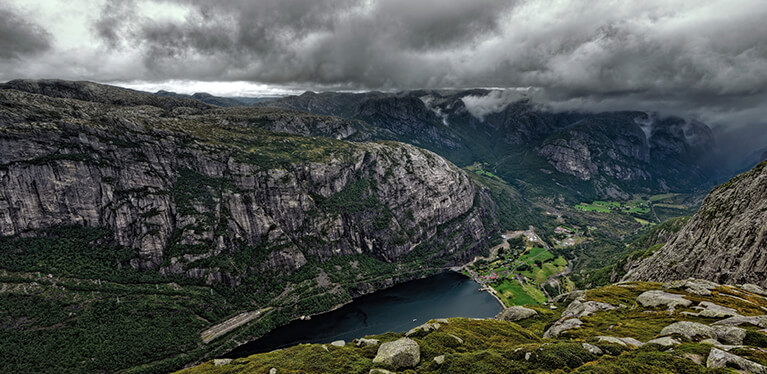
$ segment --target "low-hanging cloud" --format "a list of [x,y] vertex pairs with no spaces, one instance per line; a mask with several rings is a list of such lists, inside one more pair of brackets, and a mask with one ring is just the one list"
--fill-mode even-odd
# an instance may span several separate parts
[[502,112],[510,103],[529,98],[525,90],[493,90],[483,95],[469,95],[461,98],[468,112],[482,122],[488,114]]
[[[0,78],[37,77],[55,72],[62,78],[107,81],[162,81],[167,80],[248,81],[276,86],[312,89],[374,89],[393,90],[427,88],[502,87],[535,87],[534,99],[560,110],[581,109],[606,110],[625,109],[650,110],[679,114],[719,123],[764,123],[767,113],[762,104],[767,98],[767,9],[762,0],[710,0],[618,2],[607,0],[570,0],[554,2],[542,0],[476,0],[472,1],[348,0],[233,0],[217,2],[198,0],[111,0],[83,9],[93,42],[91,50],[53,48],[32,63],[4,64]],[[2,40],[11,40],[12,31],[0,31]],[[488,109],[477,106],[479,117]]]

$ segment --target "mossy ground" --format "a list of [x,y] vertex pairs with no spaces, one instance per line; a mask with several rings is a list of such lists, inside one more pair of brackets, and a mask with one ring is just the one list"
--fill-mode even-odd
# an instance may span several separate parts
[[[705,367],[705,360],[712,346],[680,337],[682,344],[671,349],[655,344],[647,344],[638,348],[599,341],[598,336],[632,337],[644,342],[658,337],[662,328],[678,321],[692,321],[710,324],[716,319],[691,316],[683,312],[696,311],[691,308],[679,308],[671,313],[663,308],[645,308],[636,303],[636,299],[643,291],[663,289],[660,283],[638,282],[602,287],[586,292],[586,299],[620,305],[618,309],[594,313],[580,318],[584,326],[569,331],[556,338],[542,339],[543,332],[559,318],[569,302],[558,303],[554,309],[543,305],[531,306],[539,315],[515,323],[488,319],[484,320],[458,318],[450,319],[437,330],[410,335],[421,347],[421,361],[415,368],[397,371],[403,373],[682,373],[734,373],[730,368],[710,369]],[[299,345],[288,349],[241,358],[222,366],[215,366],[210,362],[180,372],[185,374],[208,373],[265,373],[276,367],[279,373],[368,373],[374,366],[372,360],[378,351],[376,346],[360,348],[350,342],[344,347],[314,344]],[[664,291],[684,294],[686,298],[697,301],[709,301],[750,313],[767,301],[760,296],[732,287],[721,287],[709,296],[692,295],[676,289]],[[760,347],[767,345],[767,336],[750,328],[744,344],[749,346],[730,351],[758,363],[767,364],[767,355]],[[395,340],[405,335],[400,333],[388,333],[370,337],[384,342]],[[600,355],[589,352],[582,343],[591,343],[604,352]],[[437,364],[432,358],[445,355],[445,363]],[[743,300],[735,299],[724,295],[740,294]],[[702,360],[703,366],[694,361]],[[454,336],[462,338],[460,343]]]

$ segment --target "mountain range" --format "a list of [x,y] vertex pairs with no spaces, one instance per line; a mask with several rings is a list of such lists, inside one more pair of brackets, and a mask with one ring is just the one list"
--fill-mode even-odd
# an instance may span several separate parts
[[[243,106],[241,101],[202,94],[147,93],[89,82],[15,80],[0,85],[0,310],[1,355],[14,372],[166,372],[213,357],[293,319],[333,309],[356,297],[400,282],[442,272],[487,254],[507,230],[538,230],[542,241],[555,245],[555,232],[587,230],[591,242],[607,236],[618,243],[611,252],[640,249],[611,274],[632,281],[667,281],[695,276],[724,284],[753,283],[764,287],[765,163],[713,190],[693,217],[658,225],[649,240],[626,243],[651,223],[620,214],[611,219],[573,209],[574,204],[605,198],[607,205],[659,195],[701,196],[728,174],[716,161],[716,138],[707,124],[638,111],[593,113],[553,111],[522,96],[507,97],[491,90],[425,90],[396,93],[308,93]],[[234,317],[259,318],[219,340],[208,339],[199,333]],[[556,251],[572,264],[596,253],[558,245]],[[544,325],[523,333],[533,344]],[[584,229],[563,229],[572,221]],[[552,313],[543,324],[556,322]],[[634,291],[659,287],[642,285]]]

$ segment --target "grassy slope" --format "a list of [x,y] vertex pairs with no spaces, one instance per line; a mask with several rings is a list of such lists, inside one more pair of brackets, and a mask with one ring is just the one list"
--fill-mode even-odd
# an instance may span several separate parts
[[[614,373],[730,373],[730,369],[709,369],[692,361],[689,355],[697,355],[704,362],[712,346],[681,337],[682,344],[670,350],[653,344],[635,348],[600,342],[596,336],[633,337],[644,342],[657,337],[663,327],[678,321],[691,321],[710,324],[718,319],[691,316],[684,313],[696,311],[691,308],[678,308],[671,314],[664,308],[645,308],[636,303],[636,297],[644,291],[662,288],[659,283],[633,283],[594,289],[586,293],[586,299],[627,306],[610,311],[598,312],[582,318],[583,326],[569,331],[556,338],[541,339],[545,329],[558,319],[568,303],[559,303],[556,311],[542,306],[535,306],[538,316],[514,323],[493,320],[451,319],[438,330],[428,333],[420,332],[413,336],[421,348],[421,363],[405,373],[515,373],[542,372]],[[315,344],[305,344],[278,351],[237,359],[227,365],[215,366],[210,362],[181,372],[185,374],[210,373],[251,373],[268,372],[273,366],[280,373],[367,373],[373,366],[372,361],[377,351],[376,347],[359,348],[351,343],[342,348]],[[760,315],[767,306],[767,298],[731,287],[724,286],[716,289],[711,296],[692,295],[680,290],[665,290],[685,297],[696,302],[707,301],[733,308],[743,315]],[[767,364],[767,357],[760,349],[767,341],[767,336],[759,332],[756,327],[741,326],[749,331],[745,343],[747,347],[733,352],[762,364]],[[605,355],[590,354],[582,345],[585,341],[601,348]],[[388,333],[369,337],[379,339],[383,342],[400,338],[403,334]],[[439,355],[445,355],[445,363],[439,366],[432,359]],[[465,343],[460,344],[448,334],[460,337]]]

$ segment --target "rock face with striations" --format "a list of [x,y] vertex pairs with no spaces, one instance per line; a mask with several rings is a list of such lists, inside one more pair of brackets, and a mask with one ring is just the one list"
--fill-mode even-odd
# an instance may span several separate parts
[[753,283],[763,287],[767,286],[767,217],[767,162],[762,162],[750,171],[737,176],[726,183],[717,187],[707,196],[699,210],[679,232],[663,247],[631,270],[623,279],[629,280],[642,280],[663,281],[681,279],[692,277],[728,284]]
[[[447,265],[473,257],[495,229],[494,207],[487,192],[471,181],[464,171],[431,152],[400,143],[353,143],[324,138],[296,136],[268,131],[275,121],[291,124],[290,112],[271,109],[213,108],[192,100],[146,96],[114,87],[66,82],[18,82],[10,82],[0,93],[0,236],[33,236],[51,227],[70,225],[107,228],[112,234],[111,244],[136,251],[127,266],[157,270],[166,274],[183,274],[213,282],[239,283],[242,278],[268,268],[289,274],[306,265],[326,261],[339,256],[366,256],[385,262],[398,261],[418,249],[408,260],[439,258]],[[313,127],[281,125],[280,129],[310,135],[315,132],[350,131],[345,127],[322,127],[322,120]],[[239,261],[237,275],[214,264],[229,258]],[[121,94],[89,101],[93,92],[111,95],[114,90]],[[123,96],[138,99],[129,106],[119,105]]]

